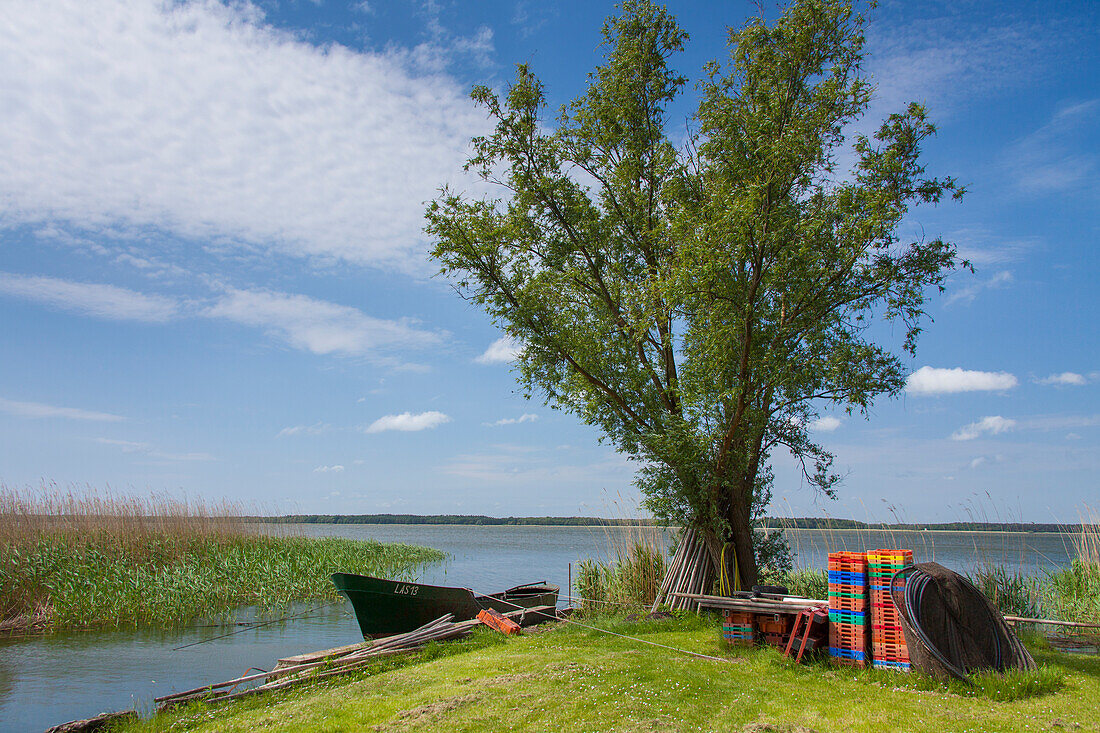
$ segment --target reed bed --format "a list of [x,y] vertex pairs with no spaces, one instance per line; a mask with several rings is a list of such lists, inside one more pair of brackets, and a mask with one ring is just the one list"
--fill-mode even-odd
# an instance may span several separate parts
[[238,505],[179,499],[162,494],[145,497],[59,490],[52,486],[19,492],[0,485],[0,632],[52,631],[68,628],[150,625],[175,626],[197,619],[224,617],[243,606],[256,606],[262,613],[279,609],[294,601],[337,598],[328,576],[337,570],[387,577],[410,577],[423,565],[444,559],[442,553],[427,548],[330,538],[320,539],[262,534],[257,523],[248,521]]
[[[641,610],[653,603],[661,586],[667,567],[668,530],[647,519],[632,522],[620,520],[603,528],[607,553],[603,559],[586,559],[579,564],[576,583],[582,613],[592,616],[607,613],[620,613],[629,608]],[[625,504],[621,498],[612,504],[616,514],[625,514],[620,510]]]

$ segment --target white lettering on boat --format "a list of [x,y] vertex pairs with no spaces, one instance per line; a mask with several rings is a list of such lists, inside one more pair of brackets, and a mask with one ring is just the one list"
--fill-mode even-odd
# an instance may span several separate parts
[[415,585],[410,585],[402,584],[395,587],[394,594],[415,595],[419,592],[419,587]]

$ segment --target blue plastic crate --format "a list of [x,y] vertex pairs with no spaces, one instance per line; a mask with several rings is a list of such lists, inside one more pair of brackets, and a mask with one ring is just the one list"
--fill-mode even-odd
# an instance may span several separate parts
[[866,612],[853,611],[831,608],[829,611],[829,619],[831,623],[838,623],[847,624],[855,626],[866,626],[868,615]]
[[879,660],[873,660],[873,666],[877,668],[889,669],[897,671],[910,671],[911,667],[909,662],[903,662]]
[[829,646],[829,654],[834,657],[859,661],[863,661],[867,659],[867,652],[839,648]]
[[868,577],[867,573],[861,573],[829,570],[828,573],[828,583],[833,584],[866,586]]

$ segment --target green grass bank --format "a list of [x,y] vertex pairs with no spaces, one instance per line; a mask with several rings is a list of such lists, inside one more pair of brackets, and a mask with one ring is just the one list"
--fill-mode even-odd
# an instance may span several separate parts
[[1038,672],[977,680],[976,686],[944,685],[922,676],[830,667],[823,662],[797,666],[769,648],[729,650],[720,644],[716,620],[690,615],[666,621],[633,623],[608,617],[595,622],[613,631],[688,650],[726,657],[727,661],[710,661],[567,625],[507,640],[486,630],[461,643],[427,650],[418,661],[391,662],[333,681],[214,706],[193,705],[122,727],[123,731],[356,731],[532,731],[555,730],[600,731],[869,732],[904,731],[937,733],[971,731],[1100,731],[1100,658],[1066,655],[1036,643],[1030,647],[1041,667]]
[[222,617],[245,605],[272,612],[296,601],[338,598],[329,576],[336,570],[387,577],[410,577],[423,565],[443,560],[443,554],[429,548],[332,538],[317,539],[260,534],[258,525],[239,521],[232,507],[208,507],[162,499],[107,498],[51,494],[31,496],[0,492],[0,633],[44,632],[82,627],[173,626],[197,619]]

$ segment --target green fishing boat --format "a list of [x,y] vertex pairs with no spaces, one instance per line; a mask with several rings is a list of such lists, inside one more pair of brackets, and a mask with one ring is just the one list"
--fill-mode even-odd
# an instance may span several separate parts
[[454,614],[454,621],[473,619],[482,609],[492,609],[502,613],[540,606],[556,606],[560,587],[544,581],[517,586],[496,594],[476,596],[470,589],[391,580],[345,573],[334,573],[332,579],[338,591],[346,596],[351,603],[364,638],[408,632],[448,613]]

